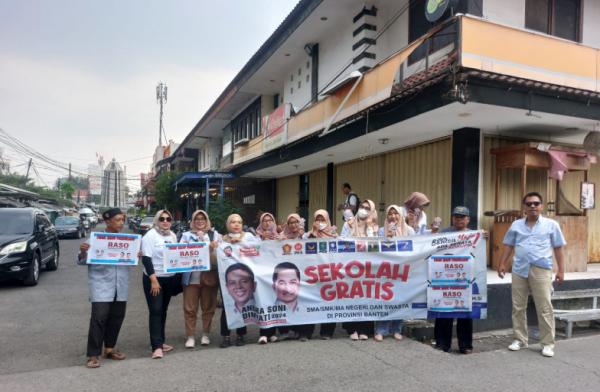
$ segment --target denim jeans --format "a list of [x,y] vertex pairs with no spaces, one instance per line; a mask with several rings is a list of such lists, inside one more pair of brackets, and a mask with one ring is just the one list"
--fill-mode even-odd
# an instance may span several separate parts
[[384,336],[402,332],[402,329],[404,320],[387,320],[383,321],[375,321],[375,334],[380,334]]

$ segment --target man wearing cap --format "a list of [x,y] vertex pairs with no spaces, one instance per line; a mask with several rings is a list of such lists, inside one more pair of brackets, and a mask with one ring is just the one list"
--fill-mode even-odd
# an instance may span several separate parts
[[[446,352],[450,351],[452,339],[452,333],[454,318],[436,318],[434,332],[436,343],[436,347]],[[457,335],[459,352],[463,354],[469,354],[473,351],[472,340],[473,323],[471,318],[457,318]],[[468,226],[470,222],[470,212],[468,208],[464,206],[456,206],[452,212],[452,226],[442,229],[441,232],[445,233],[471,230]],[[484,238],[488,239],[488,233],[484,231]]]
[[[129,282],[129,266],[99,265],[88,265],[89,298],[92,305],[87,347],[87,357],[86,368],[96,368],[100,366],[99,360],[104,345],[104,355],[105,359],[121,360],[125,359],[125,355],[115,349],[117,338],[125,316]],[[106,233],[119,233],[124,226],[125,216],[119,208],[112,208],[102,214],[106,227]],[[90,243],[86,242],[80,245],[80,251],[77,257],[77,264],[85,266],[87,259],[87,253],[90,247]]]

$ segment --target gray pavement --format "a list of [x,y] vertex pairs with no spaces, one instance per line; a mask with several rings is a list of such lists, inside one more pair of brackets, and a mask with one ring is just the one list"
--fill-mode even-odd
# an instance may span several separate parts
[[[74,258],[80,242],[76,240],[61,240],[61,260],[58,272],[44,272],[37,287],[25,287],[12,283],[0,283],[0,391],[104,391],[108,390],[187,391],[230,391],[263,390],[324,391],[396,390],[449,391],[455,390],[474,391],[593,391],[600,386],[600,336],[586,336],[558,342],[556,358],[542,358],[537,345],[516,354],[503,349],[481,352],[466,356],[445,354],[425,345],[408,339],[398,342],[388,339],[383,342],[351,342],[340,333],[331,341],[283,342],[261,346],[255,344],[225,349],[218,349],[218,317],[215,318],[211,346],[188,350],[184,349],[183,319],[180,295],[171,304],[167,329],[167,341],[177,347],[162,360],[151,360],[147,327],[147,310],[141,287],[141,269],[137,269],[132,277],[127,314],[118,345],[129,357],[123,362],[103,361],[101,368],[90,370],[83,367],[90,307],[88,300],[86,267],[74,265]],[[249,340],[253,344],[257,336],[256,328],[251,328]]]

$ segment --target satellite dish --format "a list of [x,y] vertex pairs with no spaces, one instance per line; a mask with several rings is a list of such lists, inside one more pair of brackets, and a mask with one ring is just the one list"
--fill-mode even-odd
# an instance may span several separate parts
[[600,155],[600,132],[596,131],[590,131],[585,137],[583,142],[583,146],[586,151],[591,154]]

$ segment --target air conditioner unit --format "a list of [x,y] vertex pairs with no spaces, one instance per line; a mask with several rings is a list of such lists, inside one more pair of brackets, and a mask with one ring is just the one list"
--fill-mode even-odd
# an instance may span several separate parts
[[249,139],[247,138],[242,138],[244,139],[240,139],[236,142],[235,142],[234,146],[238,146],[247,145],[249,143]]

